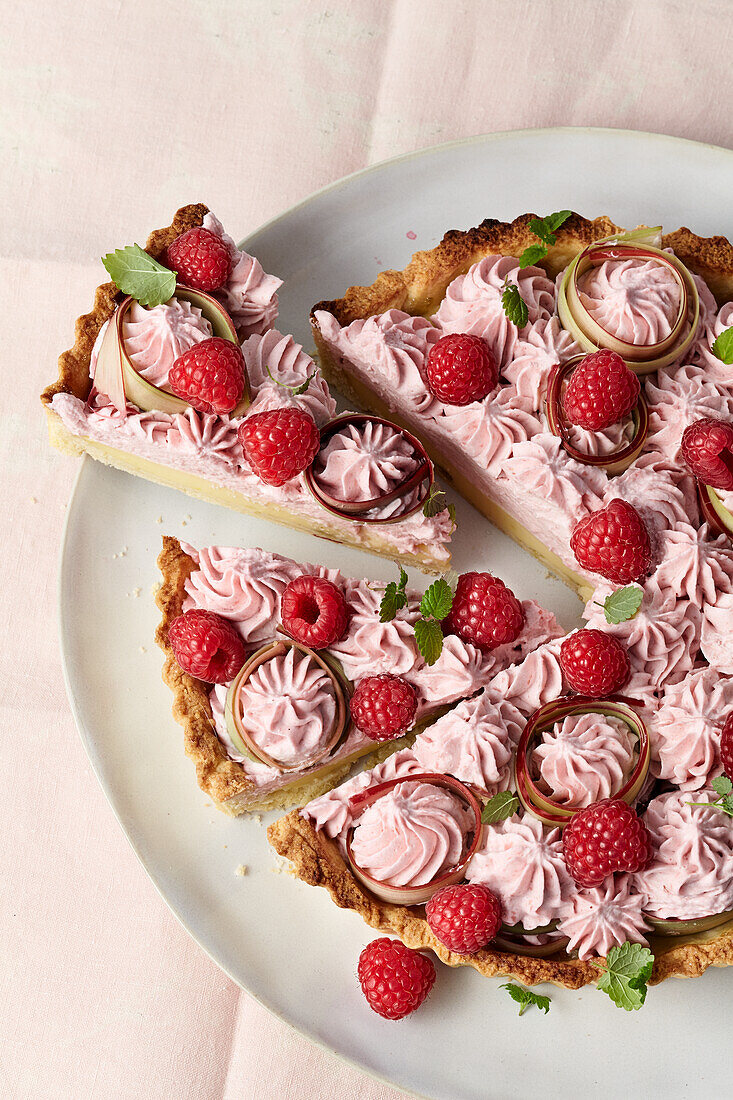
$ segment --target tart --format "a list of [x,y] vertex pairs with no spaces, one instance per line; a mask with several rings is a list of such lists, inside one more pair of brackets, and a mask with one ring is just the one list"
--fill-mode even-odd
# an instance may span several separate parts
[[[390,621],[379,621],[384,587],[341,576],[338,571],[296,562],[265,551],[215,547],[195,548],[166,536],[159,559],[162,581],[156,599],[163,616],[155,636],[166,658],[162,677],[173,692],[173,715],[184,728],[185,751],[195,764],[199,786],[223,812],[231,814],[303,804],[337,783],[361,756],[392,753],[413,739],[415,732],[462,699],[474,694],[496,674],[560,633],[554,617],[531,600],[521,603],[521,627],[511,641],[486,651],[447,632],[440,653],[430,664],[420,655],[415,638],[419,596],[406,591],[404,605]],[[211,683],[191,673],[182,658],[174,624],[204,611],[232,634],[238,659]],[[383,677],[397,681],[414,701],[407,730],[391,729],[384,740],[357,727],[358,691],[363,682]],[[292,626],[291,603],[284,604],[304,578],[326,582],[326,592],[345,613],[334,637],[301,634]]]
[[[207,500],[436,572],[447,569],[453,520],[433,481],[433,466],[419,442],[406,431],[380,418],[336,413],[336,404],[312,360],[295,340],[275,329],[281,280],[265,272],[255,258],[238,249],[211,212],[201,203],[179,209],[171,225],[150,235],[145,253],[137,249],[136,258],[155,265],[151,276],[162,288],[152,305],[147,284],[126,285],[127,295],[112,281],[97,288],[92,311],[77,320],[75,345],[59,357],[59,379],[42,394],[52,443],[67,454],[87,454],[107,464]],[[217,278],[208,270],[193,277],[179,267],[177,277],[167,268],[186,234],[201,232],[224,267],[221,286],[206,290]],[[255,457],[247,442],[258,424],[270,424],[278,412],[281,433],[293,450],[286,469],[279,454]],[[194,376],[208,352],[212,393],[202,392]],[[216,394],[216,371],[228,370],[233,389]],[[297,450],[294,429],[306,432],[308,451]],[[130,248],[106,258],[107,264],[124,262]]]
[[[733,808],[722,740],[733,705],[729,635],[733,602],[732,460],[726,426],[733,418],[733,369],[716,354],[712,343],[733,326],[733,247],[723,238],[702,239],[683,229],[666,236],[644,229],[628,234],[603,217],[592,222],[565,211],[566,217],[541,239],[529,214],[509,224],[488,221],[468,233],[450,232],[434,251],[417,254],[404,272],[384,272],[371,287],[352,287],[341,299],[314,306],[312,324],[324,373],[367,409],[395,418],[420,436],[439,467],[471,502],[568,582],[586,600],[584,629],[542,644],[417,735],[412,745],[269,826],[270,841],[305,882],[326,887],[335,902],[414,949],[430,949],[451,966],[469,965],[482,973],[577,988],[597,980],[604,957],[631,944],[654,951],[653,983],[733,963]],[[485,945],[461,955],[440,940],[423,907],[453,870],[460,882],[488,889],[501,906],[503,925]],[[461,784],[483,807],[479,842],[470,817],[419,788],[426,778]],[[597,829],[626,829],[623,859],[599,843],[583,856],[576,837]],[[444,863],[436,868],[421,865],[421,833],[439,823]],[[707,432],[722,422],[701,463],[688,431]],[[477,338],[498,368],[495,377],[481,366]],[[520,267],[525,250],[535,261]]]

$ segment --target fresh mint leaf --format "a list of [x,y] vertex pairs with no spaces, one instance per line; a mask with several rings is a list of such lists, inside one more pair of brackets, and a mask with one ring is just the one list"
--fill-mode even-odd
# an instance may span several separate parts
[[501,303],[503,311],[510,321],[519,329],[523,328],[528,322],[528,308],[522,297],[516,284],[509,282],[507,277],[502,287]]
[[415,639],[419,651],[428,666],[433,665],[437,660],[442,650],[443,642],[443,633],[439,622],[433,619],[418,619],[415,624]]
[[425,618],[430,618],[442,621],[450,612],[453,600],[453,593],[447,581],[441,577],[432,583],[424,593],[420,605],[420,613]]
[[433,483],[423,504],[423,515],[428,518],[432,518],[449,507],[445,499],[446,493]]
[[528,246],[519,258],[519,266],[522,268],[535,265],[536,263],[547,255],[547,247],[542,244]]
[[610,949],[604,963],[595,961],[596,966],[602,969],[597,985],[600,990],[608,994],[617,1006],[629,1011],[641,1008],[646,998],[647,990],[647,981],[651,977],[654,960],[654,956],[648,948],[638,944],[628,942]]
[[549,1010],[551,1001],[549,997],[537,994],[526,988],[513,983],[504,983],[500,988],[506,989],[512,999],[520,1005],[519,1016],[522,1016],[528,1006],[535,1005],[546,1014]]
[[510,791],[504,791],[498,793],[486,802],[482,811],[481,819],[484,824],[495,824],[507,819],[517,812],[519,805],[518,797]]
[[723,798],[728,795],[733,791],[733,783],[729,777],[725,775],[712,779],[711,785],[716,794]]
[[406,585],[408,580],[408,576],[404,568],[400,566],[400,574],[398,583],[393,581],[388,583],[380,604],[380,622],[385,623],[394,619],[398,611],[407,605]]
[[733,364],[733,326],[722,332],[715,340],[712,345],[712,351],[714,355],[727,365]]
[[455,505],[452,502],[447,505],[447,509],[449,517],[452,523],[454,528],[457,526],[457,522]]
[[143,305],[153,307],[168,301],[175,293],[176,277],[174,272],[164,267],[138,245],[134,244],[110,253],[102,258],[103,264],[115,285],[125,294],[134,298]]
[[293,396],[299,396],[307,391],[312,380],[316,377],[318,370],[314,370],[302,383],[292,385],[281,382],[273,376],[268,366],[266,365],[266,371],[271,380],[279,387],[289,390]]
[[608,624],[618,624],[631,619],[637,614],[643,599],[643,590],[634,584],[616,590],[607,597],[602,605]]
[[554,245],[556,241],[555,233],[573,213],[569,210],[563,210],[554,213],[543,218],[532,218],[528,224],[531,231],[547,245]]

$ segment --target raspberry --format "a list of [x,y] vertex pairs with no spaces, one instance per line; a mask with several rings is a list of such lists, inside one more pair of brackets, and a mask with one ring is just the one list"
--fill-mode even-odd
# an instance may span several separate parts
[[317,649],[328,646],[342,637],[346,629],[348,618],[347,606],[343,593],[329,580],[305,574],[288,583],[282,595],[281,614],[283,628],[297,641],[311,648]]
[[231,257],[224,241],[214,233],[202,227],[195,227],[183,233],[168,247],[165,261],[170,269],[177,273],[180,282],[191,288],[207,292],[216,290],[223,286],[229,277],[231,265]]
[[319,431],[312,417],[303,410],[292,407],[285,407],[271,411],[254,414],[244,420],[238,430],[239,439],[248,462],[259,478],[268,484],[279,486],[297,476],[311,464],[320,446]]
[[733,424],[717,418],[703,418],[689,425],[682,434],[681,447],[683,459],[694,475],[704,483],[716,489],[727,490],[733,489]]
[[629,659],[625,648],[616,638],[602,630],[586,628],[567,636],[560,647],[559,662],[565,678],[572,689],[581,694],[597,698],[612,694],[620,689],[628,680],[630,673]]
[[245,645],[240,635],[230,621],[215,613],[204,609],[191,609],[174,619],[169,628],[168,639],[177,662],[184,671],[201,680],[212,683],[226,683],[232,680],[243,666],[245,659]]
[[496,387],[498,380],[498,368],[495,357],[484,339],[471,334],[450,334],[437,341],[429,351],[426,368],[430,390],[437,397],[449,405],[464,406],[483,399]]
[[720,740],[720,752],[723,768],[725,773],[729,778],[733,779],[733,712],[731,712],[722,728]]
[[412,725],[416,713],[417,699],[414,687],[402,678],[389,674],[378,674],[360,679],[350,703],[351,716],[356,727],[367,736],[376,741],[387,741],[399,737]]
[[593,431],[598,431],[621,420],[631,412],[638,400],[640,393],[640,385],[638,377],[626,364],[618,353],[608,350],[601,350],[586,356],[574,370],[563,395],[562,402],[566,416],[571,423]]
[[462,639],[487,650],[514,641],[521,631],[524,624],[524,612],[521,604],[502,581],[488,573],[468,572],[459,577],[450,613],[444,621],[445,631],[459,635]]
[[407,947],[400,941],[383,937],[368,944],[360,954],[358,966],[358,978],[363,992],[371,1008],[382,1017],[392,1020],[402,1019],[417,1009],[430,993],[435,980],[435,968],[433,962],[425,955]]
[[651,837],[645,825],[637,816],[634,810],[621,799],[604,799],[576,813],[562,834],[563,854],[566,865],[575,882],[582,887],[595,887],[614,872],[638,872],[646,866],[652,854]]
[[436,892],[426,905],[426,915],[428,924],[435,936],[450,950],[458,954],[473,954],[495,937],[502,923],[501,903],[486,886],[479,884],[449,885]]
[[212,337],[196,344],[176,359],[168,374],[168,384],[173,393],[187,402],[194,408],[203,413],[216,413],[220,415],[231,413],[243,398],[246,381],[246,367],[241,349],[234,343],[219,337]]
[[623,499],[613,499],[607,506],[592,513],[578,522],[573,531],[570,544],[577,561],[585,569],[599,574],[615,583],[624,584],[640,580],[650,569],[652,556],[650,539],[646,526],[635,508]]

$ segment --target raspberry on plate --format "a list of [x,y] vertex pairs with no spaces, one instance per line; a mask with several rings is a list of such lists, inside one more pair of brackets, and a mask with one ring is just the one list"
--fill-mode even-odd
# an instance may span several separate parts
[[473,954],[496,936],[502,923],[502,914],[500,901],[486,886],[476,883],[447,886],[436,892],[426,905],[426,916],[428,924],[435,936],[450,950],[459,954]]
[[202,227],[194,227],[183,233],[168,247],[165,260],[169,268],[177,273],[179,281],[190,288],[206,292],[217,290],[226,283],[230,273],[231,259],[229,252],[223,240],[213,232]]
[[568,420],[573,424],[592,431],[599,431],[621,420],[631,412],[638,400],[640,393],[640,385],[638,377],[626,364],[618,353],[604,349],[585,356],[573,372],[562,398],[563,407]]
[[563,855],[568,870],[577,884],[583,887],[595,887],[614,872],[637,872],[644,869],[652,856],[652,842],[649,832],[634,810],[621,799],[604,799],[576,813],[562,834]]
[[184,671],[201,680],[211,683],[227,683],[235,677],[244,664],[246,653],[243,640],[231,622],[214,612],[202,609],[190,609],[173,620],[168,631],[168,638],[178,664]]
[[472,334],[451,334],[441,338],[431,348],[427,357],[426,370],[430,389],[434,395],[447,404],[462,406],[484,399],[498,384],[498,368],[496,360],[486,341],[482,338]]
[[733,712],[730,713],[722,728],[720,740],[720,752],[722,765],[726,775],[733,780]]
[[501,580],[488,573],[468,572],[459,577],[450,613],[443,622],[445,629],[485,650],[489,650],[514,641],[522,630],[524,623],[524,613],[521,603]]
[[572,689],[581,694],[597,698],[609,695],[620,690],[627,681],[630,674],[630,664],[626,649],[614,636],[598,629],[584,628],[569,635],[563,640],[559,654],[559,662],[566,680]]
[[371,1008],[385,1019],[394,1020],[402,1019],[417,1009],[427,997],[433,986],[436,974],[434,964],[426,955],[405,946],[401,941],[384,937],[373,941],[361,951],[358,966],[358,978],[363,992]]
[[377,741],[389,741],[401,736],[413,723],[417,706],[417,699],[414,687],[400,677],[389,674],[379,674],[365,677],[359,681],[350,702],[351,716],[358,729],[367,736]]
[[583,568],[599,574],[615,583],[625,584],[640,580],[650,569],[652,557],[651,544],[648,531],[641,517],[634,507],[622,499],[614,499],[605,508],[599,509],[578,522],[573,531],[570,544],[577,561]]
[[327,579],[308,575],[303,575],[289,582],[283,593],[281,603],[281,618],[283,627],[291,637],[302,644],[314,649],[328,647],[343,636],[348,622],[348,613],[344,595],[338,587]]
[[196,344],[176,359],[168,374],[168,384],[171,391],[200,412],[224,415],[232,412],[243,398],[246,385],[246,367],[241,349],[231,341],[218,337],[211,337]]
[[239,426],[238,436],[246,458],[253,470],[263,482],[276,486],[281,486],[305,470],[312,462],[320,447],[320,434],[313,418],[306,411],[293,407],[285,407],[248,416]]
[[733,489],[733,424],[718,418],[709,417],[700,419],[687,427],[682,435],[681,448],[683,459],[693,474],[704,483],[714,488],[727,491]]

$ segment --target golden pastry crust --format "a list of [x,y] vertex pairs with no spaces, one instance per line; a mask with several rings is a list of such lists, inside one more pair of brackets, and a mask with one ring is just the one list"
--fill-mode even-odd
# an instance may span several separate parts
[[[519,256],[528,245],[537,244],[538,239],[528,226],[535,214],[525,214],[508,223],[486,218],[478,227],[465,231],[449,230],[434,249],[416,252],[404,271],[384,270],[370,286],[351,286],[340,299],[317,302],[311,312],[311,323],[319,352],[323,357],[325,346],[315,316],[320,309],[330,312],[342,326],[396,308],[413,315],[432,315],[437,309],[451,281],[485,256],[495,254]],[[702,238],[683,227],[663,237],[663,246],[672,247],[677,255],[691,270],[704,278],[720,303],[733,299],[733,247],[725,237]],[[540,264],[553,279],[587,244],[623,230],[606,216],[589,220],[573,212],[556,233],[556,241]]]
[[[452,967],[471,966],[483,975],[514,978],[526,985],[550,983],[570,989],[577,989],[597,981],[599,970],[592,962],[573,959],[536,958],[497,951],[487,947],[470,956],[462,956],[448,950],[432,933],[423,915],[423,909],[392,905],[380,901],[362,887],[347,867],[335,843],[318,830],[296,810],[268,826],[268,838],[277,853],[291,862],[296,876],[310,885],[325,887],[338,907],[357,912],[366,923],[380,932],[397,936],[410,948],[433,950],[443,962]],[[653,938],[655,961],[651,984],[656,984],[670,977],[696,977],[710,966],[733,966],[733,920],[720,929],[695,937],[685,937],[685,943]]]
[[[59,372],[57,381],[45,389],[41,395],[42,403],[48,407],[56,393],[69,393],[83,400],[87,399],[91,386],[89,371],[92,348],[102,326],[112,315],[125,296],[112,282],[106,282],[98,287],[95,293],[92,311],[78,318],[75,325],[75,342],[71,348],[61,353],[58,360]],[[167,227],[153,231],[147,239],[145,250],[157,260],[173,240],[186,230],[201,225],[209,209],[203,203],[185,205],[177,211],[171,224]]]

